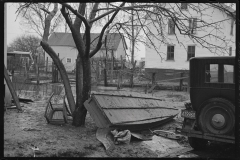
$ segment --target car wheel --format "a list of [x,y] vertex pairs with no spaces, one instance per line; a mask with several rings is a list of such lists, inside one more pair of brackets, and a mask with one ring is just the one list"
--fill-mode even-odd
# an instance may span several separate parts
[[225,135],[229,134],[230,136],[233,132],[235,123],[235,118],[234,111],[235,113],[235,108],[233,104],[227,100],[220,98],[215,98],[211,99],[204,104],[199,116],[199,124],[202,131],[214,134],[218,134]]
[[205,149],[206,146],[208,142],[208,140],[204,139],[197,138],[193,137],[188,137],[188,141],[191,147],[195,150],[201,150]]

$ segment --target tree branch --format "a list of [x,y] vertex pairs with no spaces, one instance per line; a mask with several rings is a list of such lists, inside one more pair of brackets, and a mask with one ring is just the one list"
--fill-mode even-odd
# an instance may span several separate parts
[[67,8],[79,18],[82,20],[85,26],[85,28],[88,28],[89,27],[89,23],[88,22],[85,18],[85,17],[78,13],[78,11],[73,9],[71,6],[65,3],[61,3],[63,6]]
[[[86,27],[86,31],[84,35],[84,40],[86,39],[85,45],[86,43],[85,57],[89,57],[90,47],[91,41],[90,43],[91,39],[90,31],[92,27],[92,23],[89,23],[89,27],[88,31],[90,32],[87,32],[87,28]],[[95,3],[89,17],[89,20],[93,19],[93,17],[94,19],[96,15],[96,11],[93,10],[96,10],[98,8],[99,4],[100,3]]]
[[102,40],[104,33],[106,29],[112,22],[115,17],[119,11],[120,11],[121,7],[125,5],[125,2],[123,2],[115,12],[112,16],[111,18],[105,25],[101,31],[97,46],[96,47],[90,54],[90,57],[94,56],[99,50],[101,48],[102,44]]
[[63,15],[72,33],[73,38],[78,51],[79,51],[81,58],[82,58],[85,51],[85,47],[82,39],[81,36],[80,32],[77,32],[77,31],[73,26],[68,16],[68,15],[65,10],[65,6],[62,6],[61,11],[61,12]]
[[[77,16],[74,22],[74,27],[77,31],[78,32],[80,33],[80,29],[82,22],[83,21],[79,18]],[[79,13],[84,16],[85,13],[86,3],[81,3],[79,4],[78,13]]]
[[51,23],[51,21],[57,12],[58,10],[58,4],[56,3],[54,3],[54,9],[49,13],[51,14],[48,14],[47,18],[45,20],[45,25],[43,37],[43,41],[47,42],[48,41],[49,31]]

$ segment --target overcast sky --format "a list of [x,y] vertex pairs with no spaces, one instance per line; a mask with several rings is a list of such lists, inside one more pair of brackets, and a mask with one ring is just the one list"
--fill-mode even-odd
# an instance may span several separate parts
[[[16,4],[11,3],[7,3],[7,44],[10,44],[13,40],[19,36],[29,34],[37,35],[38,36],[37,34],[33,32],[31,33],[27,33],[24,29],[19,23],[20,19],[19,17],[16,19],[17,14],[15,13],[17,9],[15,8]],[[135,49],[135,58],[136,60],[140,60],[143,57],[145,57],[145,49],[144,45],[140,45],[138,46],[139,50]],[[130,42],[126,40],[127,41],[127,45],[130,46]]]

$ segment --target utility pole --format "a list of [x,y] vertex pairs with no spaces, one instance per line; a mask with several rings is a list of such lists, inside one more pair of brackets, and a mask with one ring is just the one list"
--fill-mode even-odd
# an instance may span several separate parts
[[[134,71],[134,67],[135,69],[134,64],[134,48],[135,44],[134,33],[134,23],[133,20],[134,22],[133,8],[131,11],[132,17],[131,18],[132,26],[131,24],[132,28],[132,44],[131,57],[131,61],[132,67],[131,72],[132,70],[130,77],[130,86],[132,89],[133,85],[133,79],[134,75],[133,77]],[[132,2],[131,4],[132,8],[134,5]]]

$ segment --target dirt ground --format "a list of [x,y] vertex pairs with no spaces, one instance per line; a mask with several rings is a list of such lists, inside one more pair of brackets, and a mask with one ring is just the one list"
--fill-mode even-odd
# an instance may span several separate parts
[[[47,124],[44,115],[47,97],[35,97],[34,102],[30,104],[24,104],[23,111],[22,113],[18,113],[16,109],[8,109],[4,114],[4,157],[33,157],[34,154],[31,148],[36,145],[39,149],[35,154],[36,157],[157,157],[156,153],[149,149],[137,144],[129,146],[127,145],[118,145],[112,150],[106,151],[102,143],[96,139],[96,134],[97,128],[89,113],[87,114],[85,127],[75,127],[70,124],[60,125],[55,125]],[[181,157],[221,157],[223,156],[228,157],[233,154],[231,146],[225,146],[220,148],[228,154],[224,154],[213,145],[208,147],[210,147],[208,152],[189,152]],[[172,101],[182,103],[182,107],[184,102],[185,101],[189,100],[189,96],[187,92],[167,91],[155,91],[152,95],[163,98],[166,101]],[[160,129],[174,131],[176,127],[180,127],[183,119],[180,117],[177,118],[165,125],[160,127]],[[182,146],[190,148],[186,136],[177,142]]]

